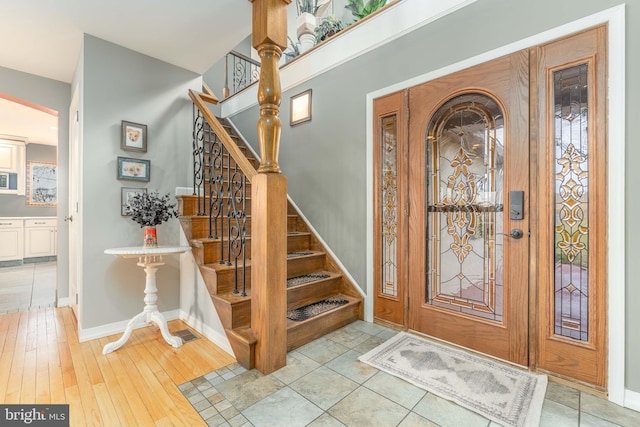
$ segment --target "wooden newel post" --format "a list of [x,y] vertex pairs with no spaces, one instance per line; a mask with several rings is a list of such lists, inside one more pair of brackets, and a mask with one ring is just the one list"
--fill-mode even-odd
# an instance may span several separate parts
[[261,161],[258,171],[260,173],[279,173],[278,156],[281,128],[281,122],[279,116],[279,107],[282,96],[278,63],[283,51],[287,46],[287,7],[291,0],[250,0],[253,4],[253,18],[252,45],[258,52],[261,59],[260,76],[258,88],[258,102],[260,106],[260,115],[257,127]]
[[287,7],[291,0],[250,0],[253,4],[253,45],[257,50],[261,59],[260,79],[258,89],[258,100],[260,107],[260,115],[257,125],[261,161],[257,174],[252,180],[252,215],[251,328],[256,338],[255,357],[255,367],[265,375],[286,365],[287,342],[286,319],[287,300],[286,291],[287,201],[287,178],[279,173],[278,157],[281,129],[281,122],[278,116],[280,103],[282,98],[278,62],[287,43]]

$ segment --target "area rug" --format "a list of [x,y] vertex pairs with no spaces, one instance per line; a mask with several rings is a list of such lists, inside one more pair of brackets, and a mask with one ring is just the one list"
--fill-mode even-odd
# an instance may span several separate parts
[[543,375],[536,375],[446,346],[407,333],[401,332],[378,347],[359,357],[361,361],[471,410],[489,419],[504,425],[518,427],[538,426],[547,385],[547,377]]

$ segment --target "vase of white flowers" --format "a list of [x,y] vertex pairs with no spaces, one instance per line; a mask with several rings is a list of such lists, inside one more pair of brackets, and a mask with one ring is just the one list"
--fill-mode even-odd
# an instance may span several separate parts
[[156,191],[148,193],[144,192],[136,194],[129,199],[125,210],[125,214],[130,215],[132,220],[140,225],[144,230],[144,247],[158,247],[157,238],[156,226],[161,224],[167,221],[173,217],[177,217],[179,213],[175,210],[176,204],[170,202],[170,197],[169,193],[162,196]]

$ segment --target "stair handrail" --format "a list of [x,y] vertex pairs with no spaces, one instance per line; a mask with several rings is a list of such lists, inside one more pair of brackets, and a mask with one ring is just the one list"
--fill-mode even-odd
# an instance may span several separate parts
[[228,133],[219,121],[207,106],[202,94],[190,89],[189,91],[189,95],[193,102],[209,125],[231,155],[233,159],[238,165],[246,177],[251,182],[254,176],[257,175],[257,171]]

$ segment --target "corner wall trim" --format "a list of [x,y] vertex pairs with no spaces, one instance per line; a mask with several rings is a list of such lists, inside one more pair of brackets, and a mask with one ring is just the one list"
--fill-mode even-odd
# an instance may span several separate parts
[[226,336],[222,336],[215,330],[189,314],[182,310],[180,310],[179,318],[189,325],[191,327],[211,341],[234,358],[235,356]]
[[625,389],[625,391],[624,406],[628,408],[636,411],[640,411],[640,393],[631,390]]

